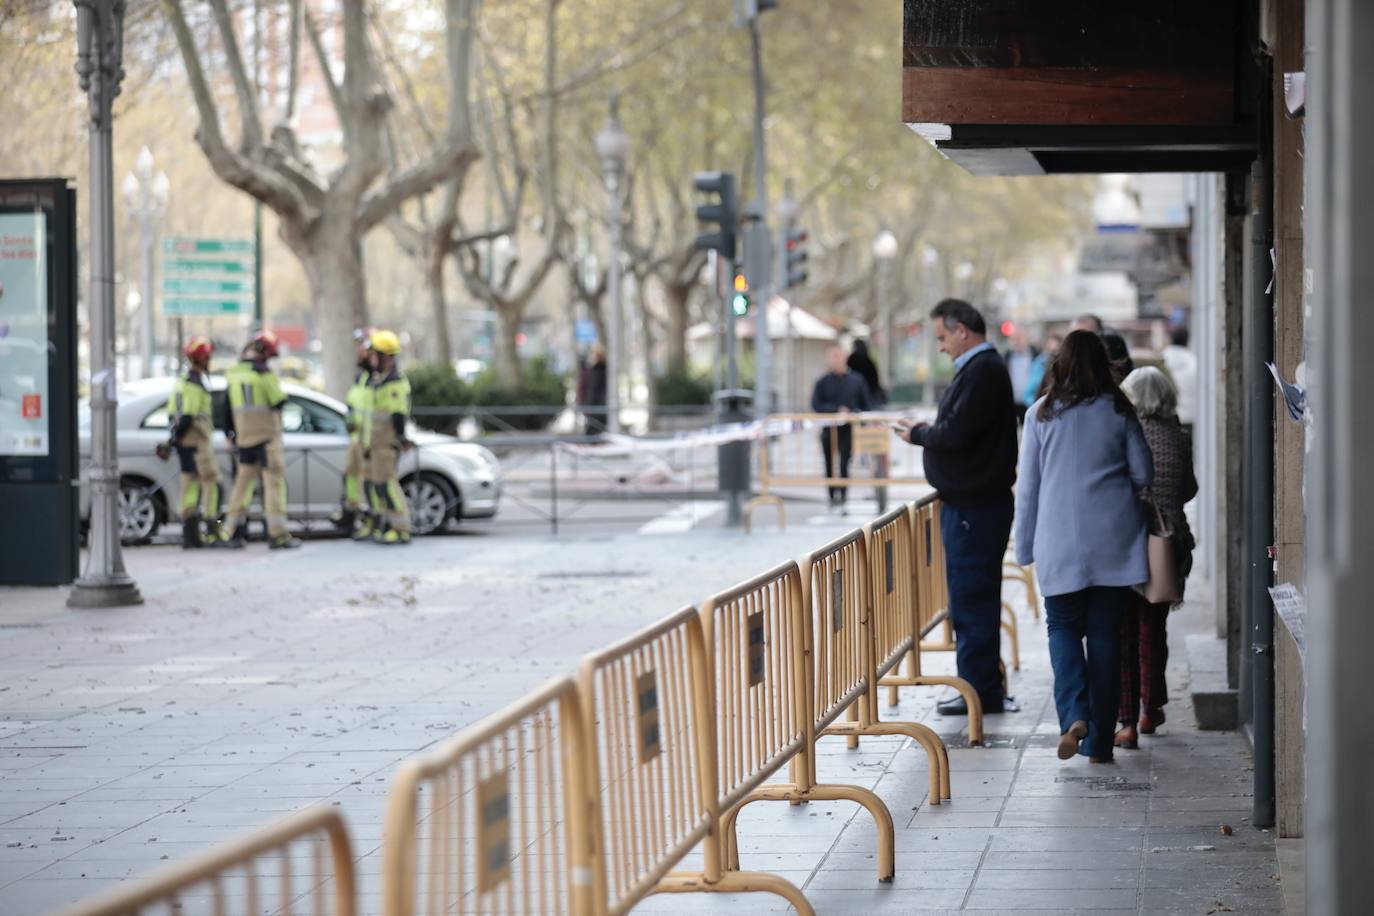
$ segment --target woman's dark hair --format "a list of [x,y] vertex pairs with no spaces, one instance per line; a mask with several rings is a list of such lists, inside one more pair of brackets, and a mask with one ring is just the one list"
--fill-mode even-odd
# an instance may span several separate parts
[[1053,419],[1067,409],[1104,395],[1111,396],[1116,412],[1126,415],[1133,413],[1133,407],[1114,379],[1106,348],[1098,335],[1088,331],[1079,330],[1068,334],[1058,352],[1046,369],[1047,393],[1037,413],[1037,418],[1042,421]]
[[1126,340],[1119,334],[1114,331],[1108,331],[1099,335],[1105,347],[1108,360],[1113,372],[1113,377],[1119,385],[1129,373],[1135,369]]

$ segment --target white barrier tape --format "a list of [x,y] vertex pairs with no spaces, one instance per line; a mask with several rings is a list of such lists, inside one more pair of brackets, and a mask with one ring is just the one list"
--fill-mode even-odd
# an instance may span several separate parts
[[890,423],[900,420],[930,421],[935,418],[933,411],[877,411],[818,418],[792,419],[781,417],[719,425],[666,437],[647,438],[622,435],[605,435],[604,441],[594,444],[556,443],[560,450],[579,455],[612,457],[645,452],[659,452],[776,438],[786,434],[853,424],[860,421]]

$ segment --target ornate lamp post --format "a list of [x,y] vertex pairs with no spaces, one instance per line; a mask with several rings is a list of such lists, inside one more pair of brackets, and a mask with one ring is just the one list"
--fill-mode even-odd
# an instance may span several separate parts
[[607,430],[614,435],[620,433],[620,375],[622,363],[623,319],[623,196],[622,189],[626,163],[630,150],[630,141],[619,120],[619,97],[612,97],[607,123],[594,140],[603,169],[603,177],[608,197],[608,214],[611,256],[609,267],[610,314],[608,323],[609,343],[607,357]]
[[91,329],[90,360],[91,365],[90,394],[92,418],[90,485],[92,494],[86,571],[75,583],[67,602],[70,607],[107,607],[140,604],[143,598],[124,568],[119,537],[119,473],[117,461],[115,419],[117,405],[114,342],[115,334],[112,105],[123,77],[122,59],[124,0],[76,0],[78,46],[76,72],[89,100],[90,190],[90,289],[88,303]]

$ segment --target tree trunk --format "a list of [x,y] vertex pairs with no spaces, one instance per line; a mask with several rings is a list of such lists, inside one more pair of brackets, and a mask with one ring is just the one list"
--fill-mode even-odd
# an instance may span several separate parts
[[646,277],[636,276],[635,289],[635,299],[639,318],[644,379],[646,386],[647,429],[653,432],[656,428],[656,414],[657,402],[653,353],[655,343],[653,326],[645,287]]
[[676,374],[686,373],[688,367],[688,331],[690,324],[690,311],[689,307],[692,285],[664,283],[664,291],[668,314],[667,362],[669,371]]
[[521,315],[518,311],[507,308],[499,308],[495,346],[496,371],[502,384],[513,387],[519,383],[520,371],[520,362],[517,338],[519,333]]
[[323,353],[323,371],[326,393],[342,399],[350,385],[355,367],[355,349],[351,336],[353,330],[369,325],[362,243],[351,219],[337,218],[321,221],[304,245],[292,244],[291,233],[284,228],[283,234],[304,265],[312,299],[316,305]]
[[447,255],[443,247],[433,244],[432,239],[426,253],[426,284],[429,291],[432,313],[436,361],[450,367],[454,365],[454,357],[449,323],[448,308],[444,283],[444,267]]

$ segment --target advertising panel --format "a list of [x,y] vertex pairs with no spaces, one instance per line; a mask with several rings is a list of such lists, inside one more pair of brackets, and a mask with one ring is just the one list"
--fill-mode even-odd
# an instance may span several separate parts
[[49,415],[51,408],[49,376],[48,280],[45,214],[41,211],[28,213],[0,213],[0,456],[46,456],[49,452]]

